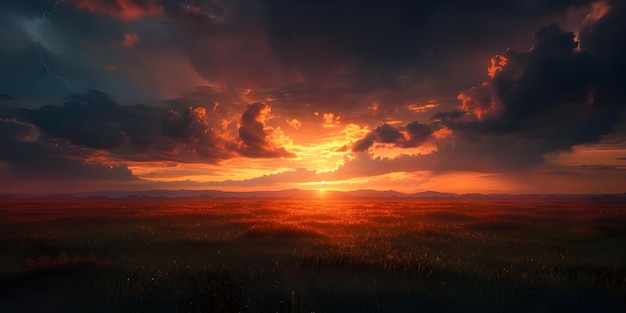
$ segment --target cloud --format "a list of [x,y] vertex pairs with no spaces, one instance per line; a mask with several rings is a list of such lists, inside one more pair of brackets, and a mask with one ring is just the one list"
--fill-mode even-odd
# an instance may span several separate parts
[[[199,89],[193,91],[185,98],[168,100],[167,106],[121,105],[114,101],[108,94],[98,91],[92,90],[70,95],[62,105],[48,105],[35,109],[19,109],[12,113],[5,113],[21,121],[36,126],[38,130],[52,138],[67,140],[74,145],[93,150],[104,151],[109,157],[124,160],[192,162],[199,163],[215,163],[235,156],[239,148],[234,138],[228,138],[228,130],[217,127],[224,118],[228,118],[233,112],[228,111],[230,106],[215,106],[215,101],[210,101],[211,107],[189,104],[200,99],[228,100],[227,96],[214,93]],[[273,150],[276,155],[288,155],[284,150],[274,149],[268,142],[264,145],[249,141],[250,154],[257,148],[264,148],[262,154],[269,158]],[[271,132],[272,128],[267,128],[267,133]]]
[[296,168],[296,169],[270,174],[248,179],[240,180],[227,180],[219,182],[211,182],[204,184],[211,186],[243,186],[247,187],[260,186],[283,186],[286,184],[301,183],[305,182],[318,181],[319,177],[314,170],[311,170],[303,168]]
[[208,137],[212,137],[215,135],[208,125],[207,110],[203,107],[194,108],[190,106],[182,110],[178,110],[170,109],[163,120],[163,128],[164,134],[173,139],[188,143],[198,142],[203,140]]
[[[621,1],[608,0],[600,7],[605,7],[609,11],[599,15],[598,19],[584,25],[579,34],[581,45],[581,49],[588,52],[598,61],[595,69],[598,73],[599,77],[596,78],[598,84],[602,84],[607,91],[617,94],[622,95],[623,89],[623,82],[626,77],[626,63],[623,56],[626,49],[626,23],[623,22],[626,17],[626,5]],[[618,101],[621,99],[610,99],[614,101]]]
[[275,147],[269,138],[274,130],[270,127],[265,127],[265,122],[272,108],[264,103],[257,102],[247,106],[241,117],[240,127],[238,131],[241,142],[239,153],[245,156],[255,158],[292,158],[297,155],[281,147]]
[[[535,46],[530,51],[524,52],[509,50],[501,57],[498,70],[491,72],[491,79],[460,94],[461,105],[459,109],[464,115],[454,112],[439,114],[438,118],[449,118],[442,123],[457,134],[484,142],[486,151],[494,152],[494,147],[488,147],[489,143],[505,144],[513,149],[507,153],[493,155],[504,157],[516,151],[523,152],[528,158],[540,162],[544,153],[568,149],[573,145],[599,141],[602,135],[610,133],[613,126],[619,121],[625,107],[622,92],[613,87],[613,79],[624,75],[619,66],[607,67],[603,58],[585,49],[579,49],[573,33],[561,31],[557,25],[551,24],[537,30],[535,34]],[[623,35],[617,35],[607,40],[621,42]],[[504,137],[509,143],[502,142],[494,137]]]
[[209,123],[208,113],[206,107],[188,107],[181,109],[170,109],[163,119],[163,134],[178,143],[174,148],[173,153],[180,153],[186,150],[199,157],[206,162],[213,162],[232,157],[232,151],[235,147],[234,143],[228,141],[214,131]]
[[[622,52],[626,50],[626,31],[621,21],[626,17],[624,5],[610,1],[610,10],[593,22],[587,22],[580,32],[580,47],[573,32],[564,32],[554,23],[540,28],[535,32],[533,49],[521,52],[511,49],[493,57],[488,72],[489,79],[459,94],[460,104],[456,110],[439,112],[433,115],[427,125],[416,122],[399,129],[387,124],[380,126],[355,143],[351,150],[355,152],[366,151],[376,143],[389,143],[396,147],[416,147],[431,139],[438,149],[434,153],[420,157],[416,162],[429,165],[430,169],[437,171],[450,170],[504,171],[525,169],[543,163],[545,155],[552,152],[569,150],[574,145],[599,142],[605,135],[611,134],[619,121],[623,119],[626,106],[624,99],[623,84],[626,79],[626,68]],[[431,136],[445,130],[446,136]]]
[[[543,163],[546,153],[569,150],[574,145],[597,142],[614,131],[614,127],[622,119],[626,106],[623,91],[618,85],[626,80],[622,51],[626,51],[624,33],[618,30],[625,15],[623,5],[613,4],[612,9],[593,23],[587,24],[581,31],[580,49],[573,33],[561,31],[557,25],[551,24],[537,30],[535,34],[535,45],[531,50],[524,52],[509,50],[493,59],[489,73],[490,79],[458,95],[462,102],[458,110],[438,113],[430,119],[434,128],[444,127],[450,130],[456,141],[453,148],[441,148],[436,154],[449,161],[448,169],[463,164],[469,169],[492,170],[520,169]],[[474,164],[467,164],[464,159],[474,160]]]
[[4,93],[0,93],[0,101],[16,100],[17,99],[12,96],[8,94]]
[[494,111],[498,108],[498,104],[491,86],[489,83],[485,82],[477,86],[473,87],[466,91],[459,94],[457,98],[462,101],[462,103],[459,110],[475,116],[480,119],[486,114]]
[[330,113],[323,113],[322,116],[324,120],[323,127],[326,128],[334,128],[338,126],[341,122],[341,116],[337,115],[336,117],[334,113],[328,112]]
[[86,10],[91,12],[105,15],[124,20],[133,20],[148,17],[156,17],[162,15],[164,11],[163,7],[152,0],[73,0],[68,0],[78,8]]
[[[219,164],[224,160],[241,157],[289,157],[297,153],[301,158],[287,162],[297,167],[308,167],[309,158],[341,158],[342,152],[357,151],[358,161],[347,161],[337,175],[409,170],[524,170],[542,163],[545,153],[566,150],[575,144],[599,141],[616,132],[615,123],[623,118],[624,47],[624,4],[611,0],[581,9],[576,18],[570,8],[579,8],[593,1],[539,1],[466,3],[458,0],[425,3],[405,1],[394,3],[347,1],[332,2],[270,1],[164,0],[63,1],[39,30],[41,39],[56,47],[45,51],[44,59],[55,71],[69,78],[72,89],[97,88],[124,100],[95,92],[73,95],[62,101],[45,99],[68,92],[65,85],[47,74],[38,63],[40,55],[30,42],[33,27],[41,20],[41,11],[50,9],[51,2],[9,0],[8,10],[0,14],[12,24],[0,32],[2,49],[7,48],[0,65],[8,73],[1,78],[4,91],[21,99],[10,103],[0,93],[0,106],[28,104],[28,109],[0,112],[13,121],[9,141],[25,146],[49,140],[68,150],[57,154],[78,159],[96,154],[113,165],[131,161],[162,161]],[[570,18],[564,29],[576,30],[576,36],[553,25],[537,30],[533,49],[527,50],[532,39],[528,27]],[[337,139],[340,128],[337,124],[361,126],[358,135]],[[418,157],[388,157],[426,149],[398,150],[423,146],[436,152]],[[248,160],[251,167],[286,166],[281,160]],[[249,103],[267,102],[276,118],[270,120],[262,108]],[[422,120],[427,112],[436,113],[429,121]],[[334,152],[321,156],[324,145]],[[125,53],[114,44],[130,47]],[[132,105],[138,99],[149,105]],[[206,86],[180,91],[197,84]],[[50,104],[34,109],[42,101]]]
[[[479,61],[475,56],[485,47],[499,47],[503,41],[508,45],[520,43],[526,29],[540,25],[546,20],[570,9],[588,4],[594,0],[564,1],[520,1],[508,2],[490,1],[476,2],[471,5],[459,0],[428,2],[404,1],[389,3],[381,1],[335,1],[321,2],[274,0],[264,1],[272,47],[283,63],[294,68],[308,80],[320,83],[341,82],[352,80],[380,85],[387,84],[403,84],[405,80],[414,81],[428,77],[427,81],[438,87],[454,87],[473,83],[479,73],[468,68],[466,60]],[[458,75],[459,65],[465,65],[464,75]],[[449,33],[456,33],[454,40],[449,40]],[[464,51],[465,57],[459,57],[458,51]]]
[[371,147],[374,143],[376,140],[376,134],[372,132],[367,135],[363,138],[354,143],[352,147],[352,151],[356,152],[360,152],[365,151]]
[[432,162],[432,155],[419,156],[409,155],[402,155],[392,158],[372,157],[371,154],[358,153],[353,156],[344,158],[344,162],[336,171],[330,172],[325,172],[317,174],[317,181],[333,181],[350,179],[360,177],[369,177],[396,172],[412,172],[424,170],[431,170]]
[[535,35],[535,46],[529,52],[519,52],[510,49],[502,55],[498,55],[492,58],[492,65],[489,70],[490,80],[459,94],[458,98],[462,101],[461,110],[480,119],[489,114],[496,118],[500,118],[512,120],[525,119],[540,115],[546,108],[559,106],[569,101],[578,102],[587,97],[587,89],[591,79],[593,62],[586,53],[574,51],[578,46],[573,32],[562,32],[556,24],[551,24],[536,30]]
[[72,94],[62,106],[52,105],[47,105],[34,110],[26,109],[21,109],[18,113],[24,120],[35,125],[44,132],[53,137],[67,139],[76,144],[97,149],[112,149],[123,145],[128,139],[123,129],[128,123],[128,119],[132,113],[119,106],[106,94],[96,91],[89,91],[82,94]]
[[393,144],[394,146],[407,148],[412,147],[418,147],[428,141],[433,133],[433,130],[428,125],[417,122],[412,122],[403,127],[397,128],[387,124],[386,123],[378,127],[359,140],[355,142],[351,151],[358,152],[366,151],[376,143],[376,142],[389,144]]
[[413,122],[408,124],[405,128],[406,137],[404,137],[405,140],[402,144],[403,147],[416,147],[420,146],[428,140],[433,133],[433,131],[428,125],[417,122]]
[[301,122],[297,119],[296,120],[295,118],[290,120],[288,119],[287,118],[286,123],[290,126],[297,130],[298,129],[302,126],[302,122]]
[[41,134],[34,125],[16,120],[12,118],[0,118],[0,161],[8,163],[9,167],[0,170],[2,178],[1,183],[7,183],[12,179],[52,178],[69,179],[83,179],[129,181],[136,179],[125,165],[115,162],[106,162],[102,164],[88,163],[84,161],[93,154],[87,149],[82,149],[62,140],[57,140]]
[[584,22],[583,20],[583,24],[593,23],[603,17],[610,9],[609,1],[597,1],[591,4],[592,8],[592,11],[586,16]]
[[138,34],[134,33],[124,33],[123,36],[123,38],[118,44],[119,47],[130,47],[134,46],[138,41],[139,43],[139,38]]
[[0,142],[6,143],[13,142],[30,142],[35,141],[39,137],[39,133],[34,125],[18,121],[13,118],[0,118]]
[[411,104],[407,106],[407,109],[410,111],[417,113],[421,113],[426,112],[437,107],[438,105],[439,104],[431,103],[427,103],[429,104],[421,105]]
[[[170,161],[174,162],[216,164],[223,160],[241,156],[256,158],[292,158],[296,155],[275,143],[283,132],[266,125],[271,107],[261,103],[254,103],[246,106],[238,127],[233,130],[237,135],[230,136],[231,124],[228,120],[237,112],[235,102],[220,106],[208,99],[228,101],[229,95],[204,89],[196,89],[183,98],[169,100],[166,106],[120,105],[107,94],[92,90],[68,96],[62,105],[48,105],[35,109],[17,109],[0,111],[6,122],[2,139],[9,142],[14,151],[25,153],[47,153],[65,167],[73,166],[76,160],[93,160],[87,168],[83,163],[77,170],[97,171],[96,163],[103,163],[103,175],[113,169],[124,172],[124,161]],[[4,156],[8,162],[18,162],[17,152],[6,152]],[[46,150],[48,146],[40,144],[39,139],[58,145],[54,153]],[[211,106],[197,105],[201,98]]]

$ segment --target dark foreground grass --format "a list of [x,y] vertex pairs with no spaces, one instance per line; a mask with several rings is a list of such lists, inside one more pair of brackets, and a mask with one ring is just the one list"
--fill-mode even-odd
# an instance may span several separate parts
[[348,201],[344,202],[240,201],[100,201],[4,201],[0,207],[0,312],[373,312],[625,312],[626,301],[626,205],[622,203],[588,202],[474,202]]

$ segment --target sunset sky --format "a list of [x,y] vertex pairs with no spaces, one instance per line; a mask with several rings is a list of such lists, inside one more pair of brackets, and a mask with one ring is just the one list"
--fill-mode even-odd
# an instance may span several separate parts
[[353,190],[357,189],[396,190],[402,192],[434,191],[464,193],[626,193],[626,3],[622,1],[428,1],[158,0],[2,0],[0,12],[0,193],[55,193],[114,190],[213,189],[236,191],[299,189]]

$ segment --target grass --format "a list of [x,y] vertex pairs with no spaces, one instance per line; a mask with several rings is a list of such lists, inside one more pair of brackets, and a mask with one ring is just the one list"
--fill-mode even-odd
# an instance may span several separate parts
[[3,200],[0,209],[0,312],[118,311],[123,312],[494,312],[622,312],[626,305],[626,223],[626,204],[603,202],[464,202],[381,200],[323,201],[229,200],[185,200]]

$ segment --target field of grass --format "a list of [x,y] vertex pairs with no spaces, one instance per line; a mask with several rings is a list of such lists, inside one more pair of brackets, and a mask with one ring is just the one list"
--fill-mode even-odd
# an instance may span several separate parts
[[463,201],[373,200],[317,201],[270,200],[0,200],[0,312],[459,312],[626,312],[626,203],[603,202]]

